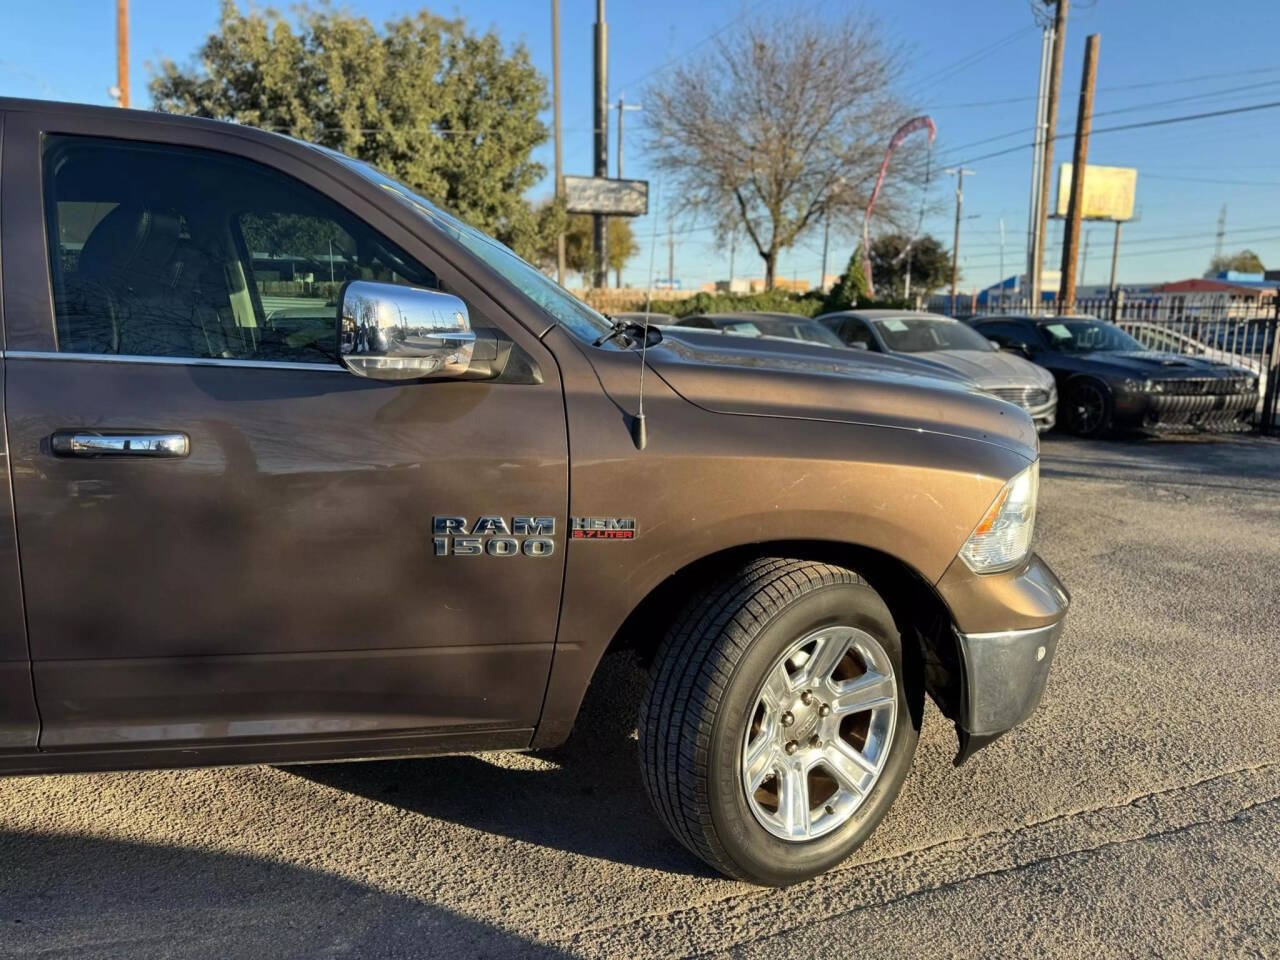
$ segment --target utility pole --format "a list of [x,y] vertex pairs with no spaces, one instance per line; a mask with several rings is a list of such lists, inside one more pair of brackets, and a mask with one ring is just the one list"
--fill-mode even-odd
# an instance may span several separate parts
[[[595,51],[594,142],[594,176],[604,178],[608,177],[607,56],[607,26],[605,20],[605,0],[596,0],[597,18],[594,29]],[[593,214],[593,244],[595,253],[594,286],[600,289],[607,286],[608,251],[607,246],[607,218],[601,214]]]
[[1086,281],[1088,256],[1091,230],[1086,230],[1081,256],[1081,263],[1078,275],[1078,284],[1085,285]]
[[1005,229],[1005,227],[1002,216],[999,220],[1000,248],[999,286],[1001,298],[1001,302],[1003,305],[1004,279]]
[[128,0],[117,0],[116,4],[117,20],[117,81],[114,90],[110,92],[116,100],[119,107],[128,108],[130,104],[129,93],[128,62]]
[[[555,172],[555,194],[558,201],[564,203],[563,152],[561,112],[559,0],[551,0],[553,75],[553,111]],[[557,237],[557,281],[563,288],[565,280],[566,258],[566,244],[564,231],[560,230]]]
[[669,228],[668,245],[669,250],[668,267],[668,289],[674,289],[674,221],[673,217],[669,217],[668,224]]
[[1084,188],[1087,166],[1088,143],[1091,124],[1100,35],[1094,34],[1087,38],[1077,121],[1070,196],[1064,232],[1059,299],[1059,313],[1071,309],[1075,302],[1076,279],[1076,255],[1078,247]]
[[1117,274],[1118,253],[1119,247],[1122,221],[1116,220],[1115,227],[1109,286],[1110,295],[1114,296],[1117,286],[1116,278]]
[[953,259],[951,277],[950,300],[950,312],[954,314],[956,305],[958,270],[958,250],[963,196],[962,191],[963,180],[966,175],[973,175],[975,171],[962,168],[948,168],[944,172],[956,175],[956,206],[953,241]]
[[1051,176],[1053,167],[1054,141],[1056,136],[1060,83],[1068,6],[1068,0],[1045,0],[1046,6],[1053,4],[1055,8],[1052,49],[1047,88],[1045,117],[1046,135],[1040,173],[1041,177],[1037,231],[1036,236],[1037,260],[1035,266],[1034,288],[1037,299],[1035,307],[1039,309],[1040,275],[1042,270]]
[[625,104],[623,95],[620,94],[617,104],[618,117],[617,130],[617,179],[623,179],[623,116],[625,111],[639,111],[643,109],[641,105],[635,104]]
[[1218,260],[1222,254],[1225,231],[1227,208],[1225,202],[1221,207],[1217,223],[1214,252],[1214,261]]
[[830,214],[828,210],[825,220],[822,259],[822,265],[819,282],[819,289],[823,289],[825,284],[825,278],[827,274],[829,240]]

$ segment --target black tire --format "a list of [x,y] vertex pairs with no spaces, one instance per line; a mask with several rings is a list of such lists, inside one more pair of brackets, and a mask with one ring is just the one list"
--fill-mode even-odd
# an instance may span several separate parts
[[[780,887],[810,878],[840,862],[865,841],[890,808],[909,769],[917,742],[922,690],[908,691],[901,642],[890,612],[878,594],[856,574],[839,566],[793,559],[770,558],[754,561],[704,591],[675,619],[658,651],[639,716],[639,744],[644,784],[653,806],[670,831],[694,854],[729,877]],[[873,636],[893,661],[897,690],[897,724],[880,777],[850,819],[823,837],[799,842],[780,839],[765,829],[752,814],[740,776],[740,744],[765,675],[791,643],[813,630],[832,625],[853,626]]]
[[1067,432],[1082,438],[1098,437],[1110,430],[1114,409],[1114,399],[1110,389],[1104,382],[1091,378],[1081,378],[1070,383],[1059,406],[1059,421]]

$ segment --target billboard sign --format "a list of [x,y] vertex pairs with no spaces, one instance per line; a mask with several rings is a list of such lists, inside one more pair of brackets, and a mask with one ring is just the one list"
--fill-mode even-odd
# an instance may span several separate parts
[[[1133,215],[1137,169],[1095,165],[1086,165],[1086,175],[1084,180],[1081,215],[1081,219],[1115,221],[1128,221]],[[1060,166],[1058,186],[1056,215],[1063,218],[1067,215],[1072,183],[1072,164],[1065,163]]]
[[615,216],[641,216],[647,214],[648,181],[565,175],[564,180],[566,208],[569,213],[600,214]]

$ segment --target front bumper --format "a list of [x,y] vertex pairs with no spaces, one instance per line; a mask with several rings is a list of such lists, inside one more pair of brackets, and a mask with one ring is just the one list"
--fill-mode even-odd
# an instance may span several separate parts
[[1038,555],[1033,554],[1021,568],[998,574],[975,574],[957,560],[936,586],[952,615],[956,652],[954,668],[956,684],[953,710],[959,742],[956,765],[1031,715],[1040,701],[1070,602],[1068,591]]
[[1211,431],[1230,431],[1246,429],[1257,404],[1257,391],[1229,394],[1155,394],[1118,392],[1116,396],[1114,422],[1116,426],[1145,429],[1155,431],[1200,430]]
[[956,633],[964,676],[961,689],[963,700],[957,727],[960,744],[955,763],[959,765],[976,751],[1030,716],[1041,700],[1058,640],[1066,621],[1060,620],[1053,624],[1036,629],[977,634]]

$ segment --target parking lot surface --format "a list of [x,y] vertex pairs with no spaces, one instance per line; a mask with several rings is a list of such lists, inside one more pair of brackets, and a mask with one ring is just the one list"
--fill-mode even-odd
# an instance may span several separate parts
[[1031,720],[956,770],[954,733],[931,706],[913,770],[885,823],[858,854],[831,874],[781,892],[719,879],[670,839],[647,807],[636,770],[632,727],[639,675],[627,661],[615,662],[595,687],[571,743],[552,753],[296,767],[0,779],[0,957],[639,957],[689,955],[761,957],[922,956],[1280,956],[1280,462],[1280,442],[1249,438],[1083,443],[1054,437],[1045,442],[1037,547],[1073,592],[1074,603],[1042,707]]

